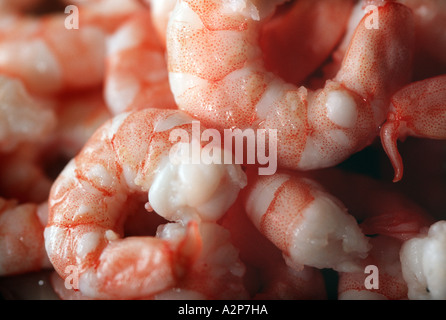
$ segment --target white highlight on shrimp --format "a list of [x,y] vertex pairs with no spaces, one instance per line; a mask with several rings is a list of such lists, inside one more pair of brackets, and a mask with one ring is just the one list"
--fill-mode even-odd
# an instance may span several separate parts
[[[169,139],[172,142],[177,142],[170,151],[169,156],[171,162],[176,163],[180,160],[182,164],[244,164],[246,159],[246,164],[252,164],[269,165],[266,167],[260,167],[257,172],[261,175],[273,175],[277,170],[277,130],[273,129],[258,129],[255,131],[251,128],[243,129],[223,129],[223,142],[221,133],[216,129],[205,129],[202,133],[200,129],[200,121],[193,120],[192,123],[192,136],[190,139],[189,134],[186,130],[179,128],[175,129],[170,132]],[[201,149],[201,142],[209,142]],[[222,155],[222,150],[228,150]]]

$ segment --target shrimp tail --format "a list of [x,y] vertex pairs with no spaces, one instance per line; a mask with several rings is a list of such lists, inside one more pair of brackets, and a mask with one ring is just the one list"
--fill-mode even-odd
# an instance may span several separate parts
[[390,111],[380,133],[382,144],[394,168],[395,172],[394,182],[401,180],[403,173],[403,166],[401,157],[397,149],[397,139],[403,140],[408,136],[442,140],[446,139],[446,75],[442,75],[436,77],[430,78],[407,85],[395,93],[391,100]]
[[195,221],[190,221],[187,226],[186,234],[183,240],[179,243],[178,248],[178,254],[176,258],[176,263],[174,263],[175,269],[175,274],[180,278],[184,276],[187,271],[187,267],[192,265],[199,257],[203,247],[202,238],[199,231],[199,224]]
[[399,130],[400,124],[398,120],[389,120],[381,127],[380,134],[381,140],[384,150],[389,158],[394,170],[394,175],[393,182],[397,182],[401,180],[403,175],[403,163],[402,158],[398,150],[398,146]]

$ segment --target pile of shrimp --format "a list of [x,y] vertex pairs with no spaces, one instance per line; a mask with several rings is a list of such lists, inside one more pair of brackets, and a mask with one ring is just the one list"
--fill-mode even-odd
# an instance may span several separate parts
[[[38,281],[37,298],[78,299],[316,300],[333,299],[446,299],[446,67],[446,2],[442,0],[195,0],[0,0],[0,292],[3,298],[28,298],[30,290],[23,279]],[[236,131],[272,134],[265,138],[256,137],[254,149],[262,150],[276,166],[265,174],[262,159],[248,160],[254,146],[228,147],[217,139]],[[212,161],[202,161],[209,155],[212,145]]]

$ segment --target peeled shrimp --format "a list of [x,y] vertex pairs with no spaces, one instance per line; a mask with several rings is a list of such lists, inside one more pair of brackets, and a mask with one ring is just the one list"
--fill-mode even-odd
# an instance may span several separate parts
[[123,112],[148,108],[166,108],[175,109],[176,105],[168,83],[167,63],[165,59],[165,49],[158,37],[151,22],[151,14],[149,10],[142,10],[136,13],[118,28],[109,38],[107,44],[107,54],[104,96],[111,111],[115,114]]
[[41,95],[48,95],[63,92],[69,90],[77,90],[90,88],[101,85],[104,72],[105,44],[105,33],[99,27],[92,25],[84,25],[77,30],[70,30],[65,27],[66,14],[53,14],[39,18],[27,17],[13,15],[4,20],[0,29],[0,73],[19,78],[30,92]]
[[356,29],[340,70],[332,81],[327,81],[325,88],[314,92],[288,84],[265,70],[257,41],[260,28],[280,1],[233,2],[197,0],[179,2],[172,13],[167,32],[167,44],[169,75],[172,90],[179,108],[188,112],[208,126],[219,129],[236,127],[245,128],[278,129],[278,166],[296,169],[311,169],[335,165],[366,146],[378,135],[378,129],[387,115],[390,96],[410,79],[413,39],[413,20],[411,11],[403,5],[391,2],[379,7],[380,29],[369,29],[366,22],[368,15],[363,18]]
[[[169,141],[170,133],[177,128],[190,135],[192,119],[181,111],[174,110],[146,109],[138,112],[120,114],[99,128],[76,157],[66,166],[53,185],[49,199],[49,218],[45,233],[45,245],[51,262],[61,277],[66,278],[65,269],[71,265],[79,271],[79,290],[87,296],[100,298],[109,297],[132,298],[150,296],[175,286],[175,279],[182,277],[182,271],[197,253],[198,226],[192,221],[215,221],[221,217],[235,199],[239,191],[246,183],[244,174],[238,165],[200,164],[189,164],[182,160],[191,156],[185,149],[189,143]],[[155,212],[169,221],[183,221],[185,230],[173,240],[148,237],[123,238],[123,224],[128,214],[130,203],[147,196],[149,201],[146,208]],[[144,259],[142,253],[146,253],[149,258]],[[119,255],[126,253],[125,259]]]
[[[338,299],[375,299],[404,300],[408,299],[408,286],[403,276],[402,265],[400,258],[400,251],[403,244],[411,239],[424,233],[426,228],[433,223],[434,219],[422,208],[392,185],[361,175],[343,172],[336,170],[332,170],[316,173],[313,177],[345,203],[352,215],[360,222],[359,226],[364,234],[368,237],[371,248],[367,257],[360,262],[361,266],[357,272],[339,272]],[[339,181],[344,181],[340,186]]]
[[257,230],[246,214],[243,204],[240,197],[219,221],[220,224],[231,232],[231,240],[235,247],[240,250],[239,257],[246,267],[245,280],[246,286],[252,299],[285,300],[304,300],[327,299],[327,292],[322,273],[318,269],[306,266],[301,269],[293,268],[287,265],[280,250]]
[[53,103],[38,99],[32,96],[24,86],[21,80],[10,77],[0,75],[0,153],[9,152],[15,149],[23,142],[40,142],[45,141],[56,126],[56,117],[52,109]]
[[43,232],[46,222],[48,209],[45,202],[39,205],[33,204],[19,204],[17,201],[0,198],[0,274],[1,276],[41,270],[43,268],[50,268],[51,265],[43,245],[44,240],[43,236]]
[[358,270],[360,261],[367,256],[370,247],[367,239],[362,232],[357,223],[341,202],[327,192],[316,182],[305,177],[301,177],[296,173],[279,172],[274,175],[268,176],[260,176],[249,174],[248,187],[241,191],[247,214],[260,232],[281,250],[289,265],[298,269],[304,266],[310,266],[318,268],[331,268],[338,271],[350,271]]
[[427,232],[422,233],[403,244],[400,254],[401,258],[403,276],[408,286],[408,298],[413,299],[421,300],[430,299],[435,300],[439,299],[446,300],[446,274],[444,266],[446,262],[446,221],[442,220],[432,224]]

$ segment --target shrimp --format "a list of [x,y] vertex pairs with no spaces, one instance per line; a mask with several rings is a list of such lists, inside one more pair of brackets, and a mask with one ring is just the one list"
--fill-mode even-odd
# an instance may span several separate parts
[[414,79],[418,81],[446,73],[446,57],[444,53],[446,50],[446,37],[444,31],[446,27],[446,3],[441,0],[397,0],[401,3],[411,8],[414,14],[415,22],[416,45],[415,52]]
[[[53,184],[49,198],[49,219],[44,233],[46,250],[55,269],[61,277],[66,278],[65,270],[69,265],[79,270],[79,290],[87,296],[99,298],[110,297],[131,298],[151,296],[174,286],[177,278],[181,278],[187,268],[196,258],[200,236],[198,223],[217,221],[235,200],[239,191],[246,183],[246,177],[238,164],[194,164],[185,160],[191,158],[189,143],[183,141],[175,143],[169,140],[172,131],[190,134],[192,118],[179,110],[145,109],[139,112],[125,113],[116,116],[98,129],[75,158],[71,160]],[[169,221],[182,222],[184,231],[172,240],[150,237],[123,237],[123,225],[131,203],[148,195],[146,209],[155,212]],[[200,152],[195,146],[191,151]],[[149,258],[143,259],[144,253]]]
[[142,0],[149,8],[150,6],[150,11],[152,15],[152,19],[154,27],[158,34],[159,38],[164,47],[166,44],[166,33],[167,27],[171,12],[172,12],[176,4],[177,0]]
[[[317,172],[312,177],[317,180],[346,204],[350,212],[360,223],[361,230],[369,239],[371,249],[368,256],[362,261],[360,270],[355,272],[341,272],[339,276],[338,299],[375,299],[404,300],[408,299],[408,286],[403,276],[400,252],[402,245],[411,239],[423,233],[435,220],[425,210],[403,194],[393,185],[361,175],[343,172],[338,170]],[[345,182],[340,186],[339,181]],[[370,276],[374,279],[369,282]]]
[[354,5],[354,1],[333,0],[323,1],[307,1],[296,1],[284,6],[283,13],[276,15],[263,26],[259,41],[263,53],[266,69],[270,70],[286,81],[298,85],[304,83],[323,63],[330,55],[341,39],[346,29],[347,23]]
[[323,89],[312,92],[305,88],[288,84],[265,70],[257,40],[260,28],[281,1],[246,1],[234,2],[197,0],[193,1],[180,1],[172,12],[167,31],[167,45],[169,77],[173,93],[179,108],[186,111],[209,127],[220,129],[227,128],[238,128],[277,129],[278,165],[285,168],[305,170],[333,166],[371,143],[379,135],[379,127],[386,118],[390,96],[410,79],[413,56],[413,18],[410,9],[398,3],[388,2],[379,7],[380,29],[370,29],[367,24],[368,14],[363,18],[356,29],[340,70],[332,81],[328,81]]
[[39,143],[47,139],[56,126],[56,115],[52,109],[53,105],[50,101],[39,99],[30,94],[21,80],[6,76],[0,74],[0,153],[10,152],[16,149],[24,142],[30,142]]
[[228,211],[219,221],[220,224],[231,232],[231,238],[233,243],[240,251],[240,259],[246,265],[245,283],[252,299],[313,300],[317,300],[326,299],[327,295],[325,284],[322,274],[318,269],[305,266],[302,271],[288,266],[281,254],[281,251],[258,231],[246,214],[241,200],[239,197],[234,204]]
[[51,266],[43,244],[44,240],[43,233],[48,212],[46,202],[39,204],[20,204],[14,200],[7,200],[0,197],[0,276],[10,275],[39,270],[43,268],[50,268]]
[[176,105],[168,83],[167,63],[165,59],[165,49],[158,38],[151,22],[151,14],[149,10],[143,10],[135,14],[119,27],[117,31],[110,36],[107,45],[106,72],[105,77],[104,96],[109,107],[113,114],[146,108],[166,108],[175,109]]
[[404,243],[400,252],[403,276],[408,286],[408,297],[411,299],[431,299],[435,300],[439,299],[446,300],[446,274],[444,266],[446,261],[446,221],[442,220],[436,222],[429,227],[428,231],[420,234]]
[[2,23],[0,33],[0,73],[21,79],[28,90],[35,94],[45,96],[72,90],[80,90],[101,86],[104,73],[105,45],[105,33],[98,27],[94,25],[85,25],[77,30],[72,30],[65,27],[66,16],[62,14],[53,14],[37,18],[31,17],[11,16]]
[[[215,223],[209,222],[199,224],[199,232],[200,238],[196,240],[202,245],[195,261],[188,266],[187,275],[180,278],[176,278],[172,286],[153,295],[144,296],[143,299],[161,300],[184,299],[247,299],[248,295],[243,282],[244,266],[238,258],[238,250],[229,242],[229,232],[222,227]],[[79,300],[94,299],[88,296],[83,295],[81,291],[72,290],[67,288],[62,278],[55,274],[52,277],[52,284],[56,293],[64,300]],[[156,235],[157,239],[161,239],[171,242],[183,232],[184,227],[178,223],[168,223],[159,226]]]
[[[0,153],[0,193],[2,197],[18,199],[21,203],[39,203],[47,200],[50,188],[52,183],[68,160],[75,156],[95,130],[111,116],[102,99],[101,92],[95,91],[52,99],[51,107],[48,111],[54,120],[55,125],[37,140],[38,136],[27,135],[23,137],[23,141],[14,149],[8,152]],[[13,114],[25,107],[25,104],[14,105]],[[31,129],[38,128],[39,124],[33,121],[28,124]]]
[[66,9],[70,9],[70,6],[75,6],[78,13],[79,23],[79,28],[82,28],[87,25],[93,25],[100,28],[105,34],[109,35],[116,31],[122,24],[139,10],[141,10],[143,7],[138,0],[129,0],[125,1],[117,0],[95,0],[91,1],[73,0],[64,0],[63,2],[67,5]]
[[320,269],[329,268],[339,271],[351,272],[358,269],[360,261],[366,257],[370,248],[368,240],[362,232],[357,223],[341,202],[327,192],[318,184],[314,180],[301,176],[296,172],[279,172],[270,176],[255,175],[248,172],[248,186],[241,192],[247,214],[258,230],[281,250],[289,266],[298,269],[304,266],[312,266]]
[[395,171],[394,182],[401,180],[403,175],[403,166],[402,159],[398,151],[397,144],[398,139],[403,140],[409,136],[419,137],[433,139],[446,139],[446,75],[436,77],[427,79],[412,83],[399,90],[392,98],[390,111],[388,115],[387,120],[382,126],[380,134],[383,147],[390,159]]
[[0,154],[0,196],[7,199],[15,199],[22,203],[40,203],[46,201],[52,184],[52,179],[46,173],[45,167],[41,165],[39,159],[43,150],[40,145],[32,144],[22,144],[16,151],[5,154]]

